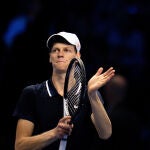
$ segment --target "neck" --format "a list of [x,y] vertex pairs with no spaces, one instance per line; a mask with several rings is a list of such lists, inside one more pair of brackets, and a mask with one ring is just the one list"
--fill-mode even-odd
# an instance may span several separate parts
[[65,77],[66,74],[62,73],[64,74],[57,74],[53,73],[52,76],[52,80],[53,84],[55,87],[58,93],[62,96],[63,96],[64,87]]

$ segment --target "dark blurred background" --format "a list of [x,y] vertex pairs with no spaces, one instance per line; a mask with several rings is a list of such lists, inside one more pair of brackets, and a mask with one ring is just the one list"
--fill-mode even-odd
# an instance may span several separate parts
[[[6,0],[1,2],[0,9],[0,89],[1,93],[0,126],[0,149],[5,150],[14,150],[14,139],[15,135],[16,121],[12,116],[13,111],[20,95],[22,88],[30,84],[33,84],[48,79],[51,71],[51,68],[48,62],[48,50],[46,47],[46,41],[50,34],[62,31],[75,32],[78,36],[81,43],[81,56],[85,63],[87,71],[87,78],[90,78],[101,65],[105,71],[108,67],[113,66],[118,74],[122,76],[126,79],[128,85],[126,95],[119,110],[116,106],[115,113],[109,117],[111,117],[114,129],[114,134],[108,141],[99,141],[96,136],[94,145],[95,145],[101,149],[118,150],[133,148],[134,149],[138,148],[142,150],[146,150],[150,149],[150,108],[149,87],[150,83],[149,70],[149,52],[150,44],[149,40],[150,28],[150,24],[149,20],[150,16],[150,1],[140,0],[88,0],[71,0],[54,1],[46,0]],[[102,87],[101,91],[104,97],[104,101],[106,105],[108,104],[104,89]]]

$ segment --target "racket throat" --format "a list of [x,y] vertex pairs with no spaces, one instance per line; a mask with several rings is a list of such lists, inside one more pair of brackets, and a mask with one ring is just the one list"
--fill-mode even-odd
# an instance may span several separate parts
[[66,116],[70,115],[68,107],[68,105],[67,101],[64,97],[63,102],[64,108],[63,106],[64,110],[63,108],[64,112],[63,110],[63,115]]

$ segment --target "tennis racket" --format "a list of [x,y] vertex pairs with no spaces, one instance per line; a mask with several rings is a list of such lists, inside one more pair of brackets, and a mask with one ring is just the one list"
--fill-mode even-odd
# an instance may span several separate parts
[[[85,67],[83,61],[79,58],[73,58],[68,66],[66,73],[65,81],[64,86],[63,107],[64,105],[64,116],[69,115],[71,116],[71,122],[69,123],[73,123],[73,122],[77,115],[82,105],[82,102],[85,96],[86,86],[86,74]],[[67,140],[67,136],[64,136],[64,137],[60,142],[59,150],[65,150],[66,148]]]
[[82,102],[85,96],[86,84],[86,74],[85,67],[83,61],[79,58],[73,58],[70,62],[69,66],[68,66],[65,79],[64,90],[64,99],[63,97],[64,103],[64,116],[67,115],[73,116],[72,117],[72,122],[73,122],[78,112],[79,111],[82,104]]

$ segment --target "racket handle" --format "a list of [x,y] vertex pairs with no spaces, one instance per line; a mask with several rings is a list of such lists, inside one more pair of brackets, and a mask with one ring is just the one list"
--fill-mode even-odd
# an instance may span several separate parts
[[66,150],[67,140],[67,135],[65,135],[61,140],[60,142],[59,149],[60,150]]

